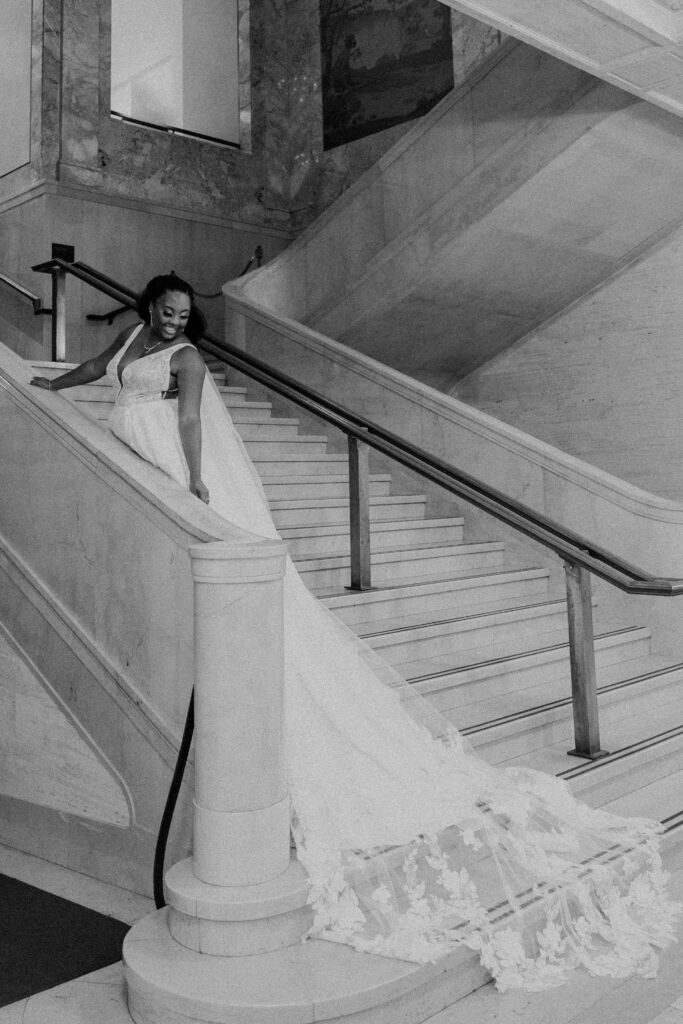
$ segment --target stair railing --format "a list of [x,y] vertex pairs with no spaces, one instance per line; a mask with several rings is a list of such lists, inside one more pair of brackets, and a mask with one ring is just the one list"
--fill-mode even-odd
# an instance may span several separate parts
[[52,309],[48,307],[44,307],[42,303],[42,299],[26,288],[13,280],[5,274],[0,273],[0,283],[27,300],[33,305],[33,315],[52,315]]
[[[351,579],[349,589],[363,591],[371,588],[368,450],[374,449],[473,505],[557,554],[563,561],[565,570],[575,747],[568,753],[593,760],[607,755],[600,745],[592,616],[591,573],[629,594],[671,597],[683,595],[683,579],[653,576],[512,498],[505,495],[362,416],[348,410],[238,348],[206,332],[197,347],[342,431],[348,439],[349,465]],[[56,259],[34,266],[32,270],[64,279],[67,273],[131,308],[136,306],[137,294],[86,264]],[[52,317],[65,319],[63,287]]]

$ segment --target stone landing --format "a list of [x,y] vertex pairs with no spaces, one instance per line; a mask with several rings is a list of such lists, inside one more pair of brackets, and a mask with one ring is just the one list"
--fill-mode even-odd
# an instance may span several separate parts
[[471,950],[462,949],[435,964],[421,965],[359,953],[344,945],[321,940],[311,940],[261,955],[228,958],[196,953],[176,943],[170,936],[166,908],[139,921],[125,939],[123,952],[129,1011],[136,1024],[268,1024],[311,1024],[330,1020],[355,1024],[418,1024],[487,983],[490,977]]

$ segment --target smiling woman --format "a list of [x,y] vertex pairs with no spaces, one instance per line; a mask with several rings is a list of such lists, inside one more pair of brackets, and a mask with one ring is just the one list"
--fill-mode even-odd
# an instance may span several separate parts
[[238,0],[112,0],[111,59],[111,115],[149,126],[239,145]]
[[[153,277],[139,296],[137,310],[143,323],[124,329],[103,353],[54,379],[34,377],[30,384],[53,391],[92,382],[106,375],[117,393],[110,421],[112,431],[151,462],[148,441],[162,421],[161,432],[166,438],[177,438],[177,444],[170,446],[173,465],[182,465],[186,485],[193,494],[208,504],[209,492],[201,477],[201,442],[200,405],[207,368],[193,343],[201,336],[206,327],[203,315],[195,304],[193,288],[174,274]],[[166,404],[165,399],[178,400]]]

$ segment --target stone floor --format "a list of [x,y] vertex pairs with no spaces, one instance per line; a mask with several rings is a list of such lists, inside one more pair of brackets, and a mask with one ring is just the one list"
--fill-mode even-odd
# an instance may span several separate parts
[[[428,1024],[683,1024],[683,946],[682,942],[662,954],[659,976],[653,980],[637,979],[619,980],[590,978],[578,972],[566,986],[546,993],[497,993],[490,984],[428,1020]],[[0,1009],[0,1024],[108,1024],[132,1024],[127,1011],[120,963]],[[0,871],[131,924],[153,909],[152,901],[0,846]],[[677,835],[667,842],[664,853],[666,866],[671,873],[671,889],[677,898],[683,900],[683,835]]]

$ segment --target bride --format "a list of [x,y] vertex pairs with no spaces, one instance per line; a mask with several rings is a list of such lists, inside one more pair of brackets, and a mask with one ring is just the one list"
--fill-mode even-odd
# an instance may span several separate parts
[[[652,977],[657,969],[657,950],[673,941],[679,907],[668,898],[657,847],[660,825],[645,819],[622,819],[575,801],[565,784],[549,775],[520,768],[494,769],[467,749],[457,730],[308,592],[289,558],[285,579],[285,753],[297,855],[308,872],[314,917],[311,935],[348,944],[361,951],[419,962],[435,960],[462,944],[476,950],[500,988],[543,989],[563,982],[568,969],[582,966],[595,975]],[[122,332],[102,354],[51,380],[37,376],[30,383],[54,391],[107,377],[116,393],[110,429],[145,460],[153,463],[236,526],[267,537],[277,536],[260,481],[195,345],[205,326],[189,285],[173,274],[152,279],[138,301],[141,323]]]

